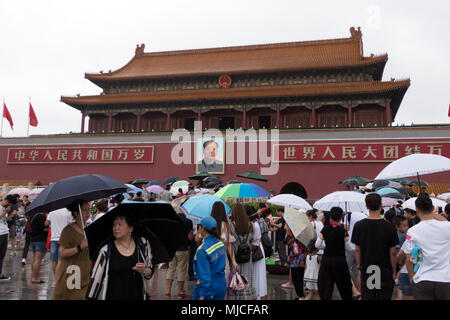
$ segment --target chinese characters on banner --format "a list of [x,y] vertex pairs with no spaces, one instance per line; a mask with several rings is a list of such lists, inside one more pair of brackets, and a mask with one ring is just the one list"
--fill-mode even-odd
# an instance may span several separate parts
[[425,153],[441,155],[450,157],[450,141],[435,142],[383,143],[378,142],[374,143],[332,143],[326,144],[322,143],[310,144],[312,143],[298,144],[279,144],[274,146],[273,154],[278,154],[280,163],[287,162],[390,162],[408,155],[415,153]]
[[8,148],[7,164],[66,164],[89,163],[113,163],[117,164],[126,163],[153,163],[154,155],[154,145],[136,145],[114,146],[104,146],[95,145],[87,147],[85,146],[57,147],[36,147]]

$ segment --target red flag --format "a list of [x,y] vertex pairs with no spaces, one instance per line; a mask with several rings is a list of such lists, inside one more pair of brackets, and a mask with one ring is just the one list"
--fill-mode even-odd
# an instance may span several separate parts
[[7,108],[5,103],[4,102],[3,117],[5,118],[9,121],[12,131],[13,129],[13,124],[14,126],[12,118]]
[[449,106],[449,110],[448,115],[450,118],[450,103]]
[[38,120],[31,104],[30,102],[29,109],[30,107],[29,114],[29,119],[30,117],[29,121],[31,122],[29,122],[31,126],[37,127],[38,123]]

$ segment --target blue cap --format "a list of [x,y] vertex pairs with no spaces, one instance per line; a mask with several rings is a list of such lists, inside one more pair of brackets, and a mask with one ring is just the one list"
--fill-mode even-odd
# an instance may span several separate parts
[[198,223],[201,225],[206,229],[210,231],[212,231],[212,229],[217,227],[217,225],[216,221],[213,217],[209,216],[204,218]]

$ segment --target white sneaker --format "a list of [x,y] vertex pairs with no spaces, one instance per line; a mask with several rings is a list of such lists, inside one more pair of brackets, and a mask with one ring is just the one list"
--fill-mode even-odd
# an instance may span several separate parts
[[3,275],[4,276],[0,277],[0,281],[4,281],[11,280],[11,277],[7,277]]
[[22,260],[22,265],[26,265],[26,260],[24,257]]
[[57,284],[53,281],[51,285],[51,288],[54,288],[56,285]]

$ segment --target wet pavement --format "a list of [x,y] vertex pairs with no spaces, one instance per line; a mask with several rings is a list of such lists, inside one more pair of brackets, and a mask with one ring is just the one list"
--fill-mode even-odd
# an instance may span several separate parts
[[[10,281],[0,281],[0,300],[51,300],[53,296],[53,288],[50,287],[53,279],[50,257],[48,252],[41,263],[40,278],[46,282],[42,284],[31,284],[31,265],[33,254],[30,249],[28,254],[26,266],[23,266],[21,262],[22,258],[22,251],[23,243],[20,242],[15,256],[10,256],[10,246],[8,246],[8,251],[3,264],[3,274],[12,278]],[[274,300],[292,300],[296,297],[294,289],[283,289],[280,285],[288,281],[288,275],[271,274],[267,273],[267,284],[268,295],[263,299]],[[149,281],[151,300],[165,300],[166,285],[165,277],[168,269],[159,269],[157,275]],[[186,281],[185,288],[187,294],[192,295],[194,285],[194,281]],[[178,300],[177,294],[178,287],[175,281],[172,287],[172,295],[171,299]],[[335,292],[335,299],[340,299],[339,295]]]

